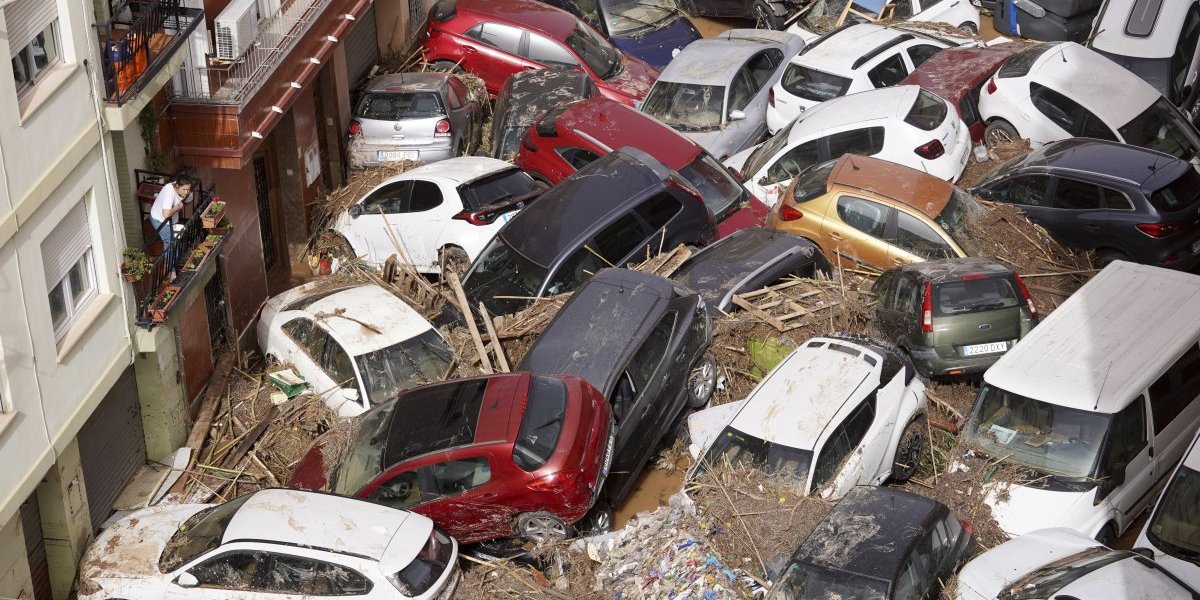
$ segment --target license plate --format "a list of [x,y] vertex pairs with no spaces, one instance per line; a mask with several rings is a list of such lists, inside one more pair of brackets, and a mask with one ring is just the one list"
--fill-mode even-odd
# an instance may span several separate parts
[[378,151],[378,160],[383,161],[417,160],[420,151]]
[[505,213],[501,214],[498,220],[500,224],[505,224],[511,220],[517,213],[519,211],[512,211]]
[[981,344],[966,346],[962,347],[964,356],[971,356],[1004,352],[1009,348],[1007,342],[997,342],[993,343]]
[[1200,254],[1200,239],[1192,244],[1191,249],[1192,254]]

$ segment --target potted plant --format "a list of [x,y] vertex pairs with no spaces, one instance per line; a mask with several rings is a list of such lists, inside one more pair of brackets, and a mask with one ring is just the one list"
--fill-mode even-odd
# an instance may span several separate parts
[[141,249],[133,247],[125,247],[122,252],[123,260],[120,269],[122,275],[126,281],[133,283],[141,280],[147,274],[151,271],[154,265],[154,259],[145,254]]
[[165,321],[169,308],[177,299],[181,290],[180,286],[169,285],[164,287],[160,293],[155,298],[149,308],[149,311],[152,321],[156,323],[161,323]]
[[190,271],[198,270],[212,247],[202,244],[194,249],[188,260],[183,266],[183,270]]
[[225,214],[226,206],[226,202],[215,196],[201,216],[202,224],[205,229],[214,229],[221,221]]
[[219,235],[223,235],[227,233],[232,227],[231,223],[228,217],[224,217],[217,223],[216,227],[212,228],[211,229],[212,234]]

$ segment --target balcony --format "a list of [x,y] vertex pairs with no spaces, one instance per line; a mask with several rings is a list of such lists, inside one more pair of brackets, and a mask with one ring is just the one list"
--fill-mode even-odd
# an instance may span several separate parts
[[[187,39],[204,18],[203,10],[180,6],[180,0],[127,0],[113,10],[114,17],[108,21],[97,25],[99,35],[107,108],[118,110],[131,104],[142,105],[162,87],[172,74],[174,68],[182,66],[187,48]],[[132,106],[131,113],[136,113],[142,106]],[[129,119],[118,119],[118,123],[126,123]]]

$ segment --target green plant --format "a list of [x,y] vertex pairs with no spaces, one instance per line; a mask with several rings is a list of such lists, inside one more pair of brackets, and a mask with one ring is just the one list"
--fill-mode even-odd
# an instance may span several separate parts
[[222,236],[215,234],[210,234],[205,237],[205,242],[215,244],[221,240]]
[[226,205],[225,201],[215,201],[211,202],[206,211],[206,214],[211,215],[216,215],[223,211]]
[[145,160],[147,169],[156,172],[171,172],[173,169],[169,154],[158,147],[157,136],[159,124],[163,115],[152,105],[148,104],[138,115],[137,119],[146,154]]
[[122,273],[130,277],[131,281],[139,281],[154,268],[154,259],[145,254],[141,249],[133,247],[125,247],[122,252],[123,261],[121,267]]
[[157,306],[165,306],[171,302],[177,292],[174,288],[165,290],[159,297],[159,299],[156,303]]

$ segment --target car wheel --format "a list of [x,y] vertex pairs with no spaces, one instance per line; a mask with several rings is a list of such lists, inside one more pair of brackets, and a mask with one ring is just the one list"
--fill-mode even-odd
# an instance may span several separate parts
[[755,29],[780,29],[782,24],[779,18],[775,16],[770,6],[762,0],[756,0],[753,5],[752,10],[752,15],[754,22]]
[[967,21],[969,22],[964,22],[958,25],[958,28],[970,34],[974,35],[978,35],[979,31],[978,27],[975,23]]
[[583,524],[576,524],[576,528],[584,530],[589,535],[593,535],[605,533],[612,530],[614,517],[614,510],[605,503],[597,503],[591,510],[585,518]]
[[428,70],[458,74],[465,72],[458,63],[446,60],[438,60],[428,64]]
[[470,267],[471,261],[464,249],[454,246],[447,246],[442,249],[439,254],[439,264],[441,273],[454,272],[461,279]]
[[707,404],[713,393],[717,382],[717,366],[715,360],[711,355],[706,353],[692,371],[688,382],[689,408],[700,408]]
[[1116,529],[1113,523],[1109,521],[1098,533],[1095,537],[1096,541],[1110,548],[1116,543],[1117,539]]
[[1095,263],[1095,267],[1102,269],[1116,260],[1128,260],[1127,256],[1120,252],[1115,250],[1101,250],[1097,252]]
[[904,482],[910,479],[916,472],[925,443],[925,416],[918,416],[908,423],[901,435],[895,455],[890,478],[899,482]]
[[988,124],[985,129],[984,136],[985,145],[990,148],[1017,140],[1020,136],[1014,126],[1010,123],[1002,119],[996,119]]
[[517,520],[517,532],[519,536],[526,540],[536,543],[549,543],[566,539],[570,532],[570,528],[562,519],[548,512],[541,511],[522,514]]

